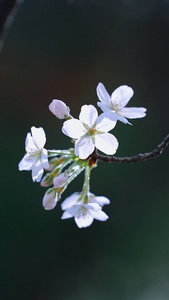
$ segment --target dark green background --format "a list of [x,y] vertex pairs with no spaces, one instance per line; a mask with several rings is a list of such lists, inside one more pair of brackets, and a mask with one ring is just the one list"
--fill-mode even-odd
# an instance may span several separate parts
[[[43,127],[47,136],[46,149],[64,149],[71,146],[71,140],[61,133],[62,121],[56,120],[47,108],[53,98],[61,99],[70,106],[72,115],[77,118],[82,104],[96,104],[97,98],[95,89],[99,82],[103,82],[110,93],[119,85],[126,84],[132,87],[135,93],[129,104],[131,106],[142,106],[147,108],[147,118],[132,121],[133,126],[125,125],[119,122],[113,132],[119,142],[118,156],[133,155],[153,149],[168,133],[169,123],[169,1],[160,0],[152,1],[143,0],[123,1],[94,0],[89,1],[25,0],[20,9],[7,35],[4,47],[0,55],[1,143],[1,161],[0,258],[0,299],[29,300],[97,300],[101,299],[112,300],[169,300],[169,183],[168,148],[158,159],[136,164],[127,165],[99,163],[97,168],[92,171],[91,182],[91,191],[97,195],[104,195],[111,199],[111,204],[104,209],[110,217],[107,222],[95,222],[87,229],[78,229],[72,219],[61,221],[60,202],[53,211],[45,211],[41,203],[45,190],[31,180],[31,172],[18,172],[18,164],[24,154],[24,143],[26,135],[32,126]],[[79,176],[65,192],[63,199],[75,191],[80,191],[83,181],[83,176]]]

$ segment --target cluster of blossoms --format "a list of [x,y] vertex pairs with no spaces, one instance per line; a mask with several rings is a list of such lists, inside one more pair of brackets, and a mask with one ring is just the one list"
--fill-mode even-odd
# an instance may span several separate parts
[[[63,101],[54,99],[49,106],[49,110],[59,119],[66,119],[63,124],[62,129],[63,133],[72,139],[74,147],[67,150],[47,150],[44,148],[46,141],[46,136],[43,128],[31,127],[31,133],[27,134],[25,145],[26,151],[25,155],[19,164],[19,170],[32,170],[32,181],[41,182],[41,186],[48,188],[43,198],[43,207],[47,210],[53,209],[61,198],[61,196],[71,181],[74,180],[84,169],[84,183],[81,192],[76,192],[64,200],[61,205],[63,211],[62,219],[74,217],[76,223],[79,228],[90,226],[94,219],[105,221],[109,218],[106,213],[102,211],[103,205],[109,204],[110,200],[102,196],[96,196],[90,192],[90,173],[93,167],[96,166],[96,161],[92,158],[92,154],[98,150],[108,155],[114,155],[118,147],[118,142],[115,136],[109,133],[115,126],[118,120],[126,124],[131,124],[127,119],[141,118],[145,116],[146,108],[125,107],[134,93],[132,88],[125,85],[118,87],[110,96],[102,83],[99,83],[96,90],[99,101],[97,104],[103,112],[99,116],[96,108],[92,105],[83,105],[78,120],[71,116],[69,108]],[[43,178],[44,169],[47,172]]]

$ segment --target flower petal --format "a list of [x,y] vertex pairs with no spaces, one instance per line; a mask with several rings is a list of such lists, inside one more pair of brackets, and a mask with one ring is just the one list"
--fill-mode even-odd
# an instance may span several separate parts
[[40,182],[41,179],[44,171],[41,164],[37,164],[39,165],[33,165],[32,168],[32,179],[35,183],[36,180],[36,182]]
[[[97,118],[96,125],[96,129],[99,131],[103,132],[107,132],[111,130],[115,127],[116,123],[117,117],[114,121],[112,117],[114,116],[116,116],[111,113],[112,112],[106,112],[108,113],[103,113]],[[112,119],[110,119],[111,116]]]
[[97,95],[100,101],[104,104],[109,106],[111,101],[110,96],[102,83],[99,83],[96,89]]
[[38,128],[37,129],[34,125],[33,127],[31,127],[32,136],[34,144],[36,145],[38,149],[42,149],[44,146],[46,142],[46,136],[43,128],[42,127]]
[[90,213],[94,219],[96,219],[100,221],[105,221],[109,218],[107,214],[101,210],[100,211],[96,211],[92,210],[91,212],[90,210]]
[[61,206],[62,210],[65,210],[76,204],[77,204],[77,202],[80,197],[81,193],[76,192],[74,193],[70,196],[65,199],[62,203]]
[[69,208],[62,214],[61,219],[65,219],[73,217],[76,215],[81,207],[81,205],[75,205]]
[[81,109],[81,111],[79,117],[80,121],[85,124],[86,124],[91,128],[95,122],[98,116],[98,113],[96,108],[92,105],[83,105]]
[[28,171],[32,169],[32,166],[34,161],[30,160],[29,161],[29,156],[27,153],[20,162],[18,166],[19,170],[19,171],[26,170]]
[[62,132],[66,135],[72,138],[77,139],[84,135],[86,132],[86,130],[80,121],[81,120],[75,119],[70,119],[72,120],[68,120],[63,123]]
[[47,150],[43,148],[41,152],[41,160],[43,168],[45,169],[49,168],[48,155],[48,151]]
[[93,196],[95,197],[90,197],[89,203],[97,203],[102,206],[105,205],[106,205],[110,204],[110,200],[106,197],[102,196]]
[[101,102],[97,102],[97,104],[101,109],[103,112],[106,112],[110,110],[112,108],[110,106],[106,105]]
[[140,107],[130,107],[126,108],[123,108],[120,113],[125,117],[129,118],[130,119],[141,118],[146,116],[146,108]]
[[86,135],[82,137],[76,141],[75,146],[75,154],[77,157],[78,155],[80,159],[86,159],[94,150],[94,144],[93,144],[91,136],[88,136]]
[[37,150],[37,144],[36,146],[32,137],[31,133],[28,133],[26,137],[25,143],[25,147],[26,151],[29,151],[30,149],[33,150]]
[[97,148],[101,151],[109,155],[113,155],[116,151],[118,147],[118,142],[116,138],[112,134],[108,133],[103,133],[105,134],[97,134],[95,137],[95,144],[96,148]]
[[112,105],[113,104],[119,104],[117,105],[123,107],[127,105],[127,104],[131,98],[133,96],[134,92],[132,88],[127,86],[128,85],[123,85],[115,89],[111,96]]
[[75,221],[78,227],[81,228],[87,227],[91,225],[93,221],[93,218],[89,212],[89,210],[83,206],[82,205],[78,212],[75,216]]

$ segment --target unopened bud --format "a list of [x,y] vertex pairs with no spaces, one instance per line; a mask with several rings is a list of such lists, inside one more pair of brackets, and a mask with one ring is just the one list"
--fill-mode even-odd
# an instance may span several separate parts
[[69,116],[69,112],[70,110],[63,101],[55,99],[50,103],[49,108],[49,109],[57,118],[61,119],[65,119]]

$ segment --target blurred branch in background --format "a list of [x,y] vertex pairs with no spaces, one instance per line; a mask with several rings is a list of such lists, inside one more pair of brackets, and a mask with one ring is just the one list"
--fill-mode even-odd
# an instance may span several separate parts
[[19,6],[23,1],[24,0],[0,0],[0,52],[3,46],[4,42],[4,41],[6,34],[6,33],[12,22],[13,21]]

